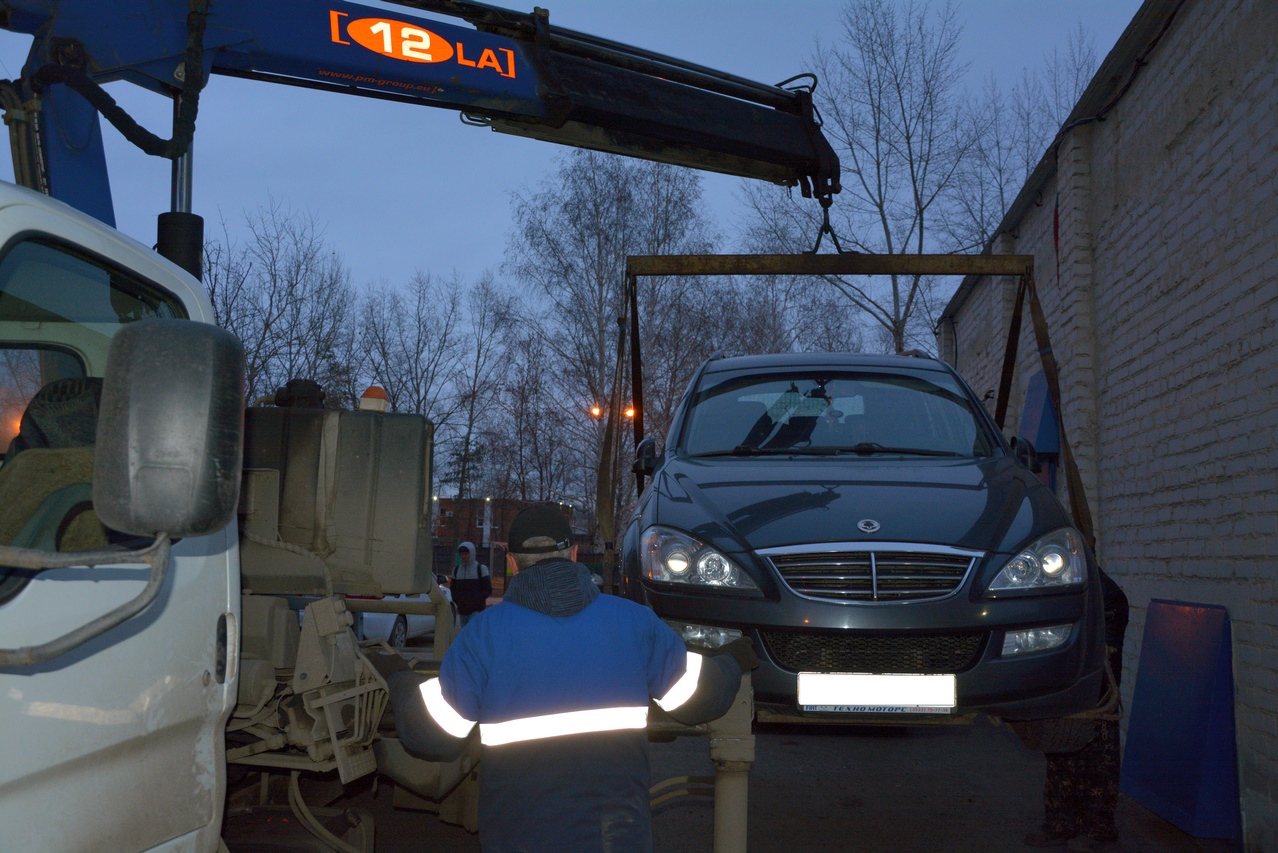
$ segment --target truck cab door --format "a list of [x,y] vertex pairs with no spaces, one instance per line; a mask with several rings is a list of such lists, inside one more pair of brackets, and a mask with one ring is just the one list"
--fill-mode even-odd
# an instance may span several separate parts
[[[167,577],[155,601],[137,616],[60,657],[32,666],[0,670],[0,727],[4,743],[0,772],[0,851],[212,851],[218,849],[225,784],[223,728],[235,701],[240,590],[236,531],[233,525],[225,531],[176,541]],[[198,284],[136,243],[64,207],[0,185],[0,453],[8,450],[0,467],[0,544],[64,551],[138,544],[98,523],[91,498],[96,401],[111,336],[127,323],[153,316],[207,321],[211,312]],[[32,646],[56,638],[137,596],[147,578],[147,569],[126,566],[29,571],[0,567],[0,649]]]

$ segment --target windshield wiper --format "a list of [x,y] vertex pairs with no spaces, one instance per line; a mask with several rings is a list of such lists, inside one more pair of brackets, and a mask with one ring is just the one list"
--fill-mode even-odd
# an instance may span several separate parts
[[835,452],[844,453],[854,453],[860,455],[886,454],[897,455],[918,455],[965,458],[964,454],[952,451],[922,448],[912,448],[888,447],[876,442],[862,442],[850,448],[832,448]]
[[805,451],[803,449],[758,447],[754,445],[743,444],[729,450],[720,450],[694,454],[689,454],[692,458],[697,458],[735,456],[788,455]]
[[884,454],[889,455],[916,455],[961,458],[966,458],[964,454],[952,451],[921,448],[905,448],[889,447],[873,442],[863,442],[852,447],[834,447],[820,446],[779,448],[773,447],[759,447],[752,445],[743,444],[729,450],[711,451],[689,455],[694,458],[724,457],[731,456],[738,457],[772,455],[804,455],[835,456],[853,453],[860,455]]

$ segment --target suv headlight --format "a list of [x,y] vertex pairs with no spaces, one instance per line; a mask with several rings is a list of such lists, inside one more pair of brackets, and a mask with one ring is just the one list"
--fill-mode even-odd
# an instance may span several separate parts
[[990,584],[989,591],[1016,591],[1060,588],[1085,583],[1087,576],[1085,552],[1082,536],[1072,528],[1062,528],[1038,539],[1011,559]]
[[648,579],[660,582],[685,584],[693,586],[759,592],[759,588],[751,577],[732,560],[715,549],[702,543],[688,535],[668,528],[653,526],[644,531],[641,542],[643,573]]

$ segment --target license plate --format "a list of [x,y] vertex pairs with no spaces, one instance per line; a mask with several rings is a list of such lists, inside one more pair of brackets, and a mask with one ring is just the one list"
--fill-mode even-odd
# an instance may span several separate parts
[[851,713],[921,713],[944,714],[953,713],[956,703],[955,675],[933,675],[800,672],[798,676],[798,704],[805,711]]

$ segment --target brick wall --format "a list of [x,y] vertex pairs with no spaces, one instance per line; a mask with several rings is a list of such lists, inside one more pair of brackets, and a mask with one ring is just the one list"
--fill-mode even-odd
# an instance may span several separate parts
[[[1036,255],[1036,276],[1061,369],[1064,418],[1097,524],[1099,557],[1131,597],[1133,608],[1125,655],[1124,691],[1130,703],[1148,601],[1161,598],[1225,605],[1233,621],[1240,771],[1248,853],[1278,849],[1278,40],[1278,4],[1270,0],[1189,0],[1141,74],[1105,122],[1079,126],[1059,145],[1056,175],[1041,187],[1041,205],[1031,206],[995,249]],[[953,316],[952,345],[957,367],[979,395],[997,387],[1011,298],[1004,280],[980,280]],[[1028,316],[1024,326],[1008,424],[1015,425],[1029,376],[1040,368]],[[1059,279],[1052,235],[1053,208],[1060,216]]]

